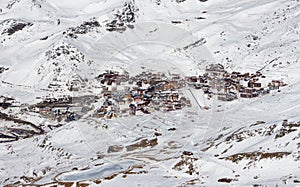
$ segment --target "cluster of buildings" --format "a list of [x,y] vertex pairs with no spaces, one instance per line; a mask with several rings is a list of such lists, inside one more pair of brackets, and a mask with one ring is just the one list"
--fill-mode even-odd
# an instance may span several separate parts
[[[99,75],[96,79],[100,82],[101,88],[101,95],[97,95],[97,98],[101,98],[102,102],[100,108],[96,109],[94,116],[102,118],[111,118],[131,115],[135,115],[138,112],[149,114],[155,111],[162,111],[164,112],[178,110],[191,106],[191,101],[182,94],[182,90],[191,88],[202,91],[205,96],[209,99],[214,97],[222,101],[231,101],[240,98],[252,98],[267,94],[273,90],[277,90],[286,84],[279,80],[274,80],[267,82],[266,78],[262,73],[258,71],[254,73],[227,72],[221,64],[211,64],[206,67],[204,74],[197,76],[189,76],[183,77],[179,74],[170,74],[147,72],[143,72],[134,76],[129,76],[128,72],[121,73],[109,70]],[[38,103],[39,112],[43,115],[51,116],[53,118],[64,119],[68,121],[76,120],[76,114],[82,113],[83,105],[79,103],[81,107],[77,107],[75,99],[68,96],[58,98],[44,98],[42,103]],[[78,98],[80,102],[85,101],[85,107],[89,107],[93,103],[96,96],[86,97]]]
[[287,85],[279,80],[272,80],[271,82],[267,83],[263,74],[258,71],[254,73],[228,72],[225,69],[221,64],[212,64],[207,66],[203,75],[195,76],[189,76],[183,77],[178,74],[169,74],[168,76],[162,73],[143,72],[137,75],[130,77],[128,72],[122,74],[112,71],[107,71],[97,77],[102,86],[102,95],[105,100],[101,108],[97,110],[95,116],[110,118],[126,115],[135,115],[137,111],[148,114],[154,111],[168,111],[179,110],[191,106],[191,101],[179,93],[181,89],[187,87],[191,87],[197,90],[202,90],[204,94],[208,96],[208,99],[215,97],[219,100],[224,101],[231,101],[240,98],[252,98],[267,94],[272,90],[276,90],[283,86]]
[[[74,121],[78,119],[78,115],[74,112],[80,112],[80,110],[74,110],[75,107],[65,107],[62,106],[58,107],[47,107],[39,108],[39,111],[38,111],[42,116],[53,119],[53,120],[57,120],[58,122],[67,121]],[[80,108],[81,107],[76,107],[78,108]]]
[[161,73],[141,72],[143,73],[130,77],[128,73],[120,74],[118,72],[108,71],[100,75],[96,78],[102,83],[102,93],[105,100],[101,108],[97,110],[95,116],[100,117],[112,118],[114,117],[128,115],[134,115],[138,112],[148,114],[154,111],[169,111],[178,110],[191,105],[190,101],[179,93],[179,89],[185,86],[185,82],[179,75],[173,74],[169,79],[165,74]]
[[279,80],[272,80],[271,82],[263,84],[263,82],[267,82],[264,79],[266,78],[262,73],[258,71],[254,73],[248,73],[234,72],[230,73],[226,71],[224,67],[220,64],[211,64],[206,67],[206,73],[197,77],[198,76],[187,77],[186,79],[190,85],[193,85],[195,89],[201,89],[210,97],[217,96],[218,99],[224,101],[231,101],[240,97],[243,98],[252,98],[257,97],[261,95],[269,94],[271,90],[277,90],[281,87],[287,85]]
[[56,120],[59,122],[66,121],[73,121],[78,119],[78,113],[81,113],[83,107],[81,106],[74,106],[74,102],[72,97],[66,95],[62,95],[57,97],[52,97],[46,96],[48,97],[38,98],[43,100],[40,103],[30,106],[29,109],[34,112],[37,112],[43,116],[51,119]]

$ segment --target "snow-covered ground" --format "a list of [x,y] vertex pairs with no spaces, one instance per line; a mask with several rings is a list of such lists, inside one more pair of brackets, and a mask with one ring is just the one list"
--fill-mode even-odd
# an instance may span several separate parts
[[[296,0],[242,0],[218,0],[214,1],[186,0],[152,0],[118,1],[96,0],[1,0],[0,5],[0,96],[14,99],[13,107],[4,108],[0,105],[0,138],[8,131],[12,137],[21,128],[33,136],[23,136],[17,141],[0,143],[0,185],[20,186],[24,185],[35,186],[68,185],[76,182],[93,186],[284,186],[300,186],[299,150],[300,106],[300,50],[300,2]],[[33,112],[32,106],[40,102],[42,98],[68,96],[79,97],[85,95],[99,96],[101,91],[97,76],[107,70],[124,71],[133,76],[145,71],[158,72],[167,74],[178,73],[183,76],[202,75],[207,64],[220,63],[230,72],[235,71],[255,73],[260,70],[266,77],[263,81],[281,80],[288,85],[280,88],[280,92],[274,91],[267,95],[249,99],[240,98],[230,102],[223,102],[213,98],[209,101],[200,90],[183,89],[179,91],[191,100],[192,106],[172,112],[155,112],[149,115],[139,113],[135,116],[130,116],[111,119],[93,118],[92,113],[103,104],[101,98],[90,104],[91,109],[79,120],[68,122],[58,122],[54,119]],[[76,91],[69,88],[79,82],[80,90]],[[209,105],[208,111],[202,108]]]

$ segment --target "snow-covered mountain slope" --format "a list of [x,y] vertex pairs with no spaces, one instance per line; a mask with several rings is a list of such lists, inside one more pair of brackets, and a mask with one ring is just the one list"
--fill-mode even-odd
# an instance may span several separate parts
[[[299,153],[300,89],[299,59],[300,34],[300,0],[243,0],[170,0],[118,1],[96,0],[1,0],[0,6],[0,186],[69,186],[73,185],[108,186],[295,186],[300,184]],[[273,80],[282,81],[288,85],[251,99],[239,97],[230,102],[222,101],[186,84],[186,77],[205,75],[207,64],[223,64],[227,72],[262,73],[261,83],[267,84]],[[159,100],[149,101],[150,111],[138,110],[135,116],[113,112],[117,110],[135,112],[123,98],[111,99],[119,94],[127,98],[128,94],[151,88],[151,83],[143,72],[151,72],[153,77],[160,76],[160,82],[171,82],[170,76],[179,81],[179,87],[166,83],[164,90],[155,93]],[[115,76],[111,71],[120,73],[120,83],[115,82],[104,91],[106,81]],[[172,100],[176,103],[168,113],[169,104],[163,98],[173,93]],[[130,80],[136,81],[140,88],[135,91]],[[139,104],[138,98],[134,98],[133,104]],[[157,108],[163,102],[165,109]],[[104,110],[111,110],[103,116]],[[146,94],[142,97],[151,97]]]

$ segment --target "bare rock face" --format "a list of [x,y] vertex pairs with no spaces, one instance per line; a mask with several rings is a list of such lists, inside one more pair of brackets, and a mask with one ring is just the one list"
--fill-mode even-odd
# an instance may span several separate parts
[[101,27],[100,23],[94,18],[89,21],[86,21],[84,22],[80,25],[76,27],[71,27],[66,31],[63,34],[68,36],[69,37],[76,39],[78,38],[78,36],[86,34],[95,30],[96,28]]
[[134,28],[133,24],[136,22],[137,12],[138,10],[132,2],[126,2],[124,5],[124,7],[118,10],[117,11],[114,16],[114,19],[105,25],[107,26],[106,30],[111,32],[115,31],[123,33],[127,28],[133,29]]
[[33,25],[33,23],[24,22],[8,19],[10,20],[6,20],[0,23],[4,29],[1,34],[3,35],[7,34],[9,36],[15,34],[17,32],[22,30],[26,27],[34,26]]
[[174,165],[172,169],[179,171],[183,171],[183,172],[188,174],[191,175],[199,175],[199,170],[198,172],[197,164],[195,162],[199,159],[195,157],[194,157],[192,152],[187,151],[183,151],[181,156],[179,162],[178,162]]

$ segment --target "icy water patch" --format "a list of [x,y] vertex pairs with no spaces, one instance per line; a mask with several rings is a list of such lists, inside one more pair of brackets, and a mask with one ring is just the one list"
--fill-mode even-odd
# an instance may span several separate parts
[[58,175],[56,179],[59,181],[64,182],[73,181],[71,182],[78,181],[83,181],[95,179],[98,179],[113,175],[113,174],[124,170],[124,167],[118,164],[113,163],[109,163],[109,164],[102,165],[98,167],[92,168],[87,170],[79,171],[73,171],[65,173]]

